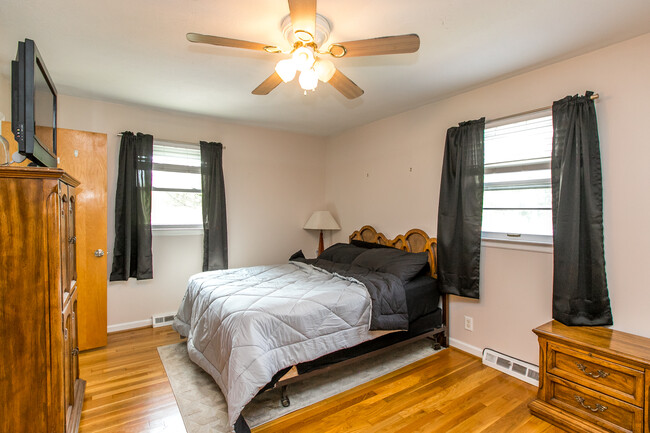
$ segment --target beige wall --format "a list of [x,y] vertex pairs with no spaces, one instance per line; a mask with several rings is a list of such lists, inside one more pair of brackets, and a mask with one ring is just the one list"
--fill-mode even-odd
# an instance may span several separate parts
[[11,90],[10,79],[0,76],[0,113],[3,113],[6,121],[11,121]]
[[[327,200],[342,225],[342,230],[334,235],[334,241],[343,241],[347,234],[364,224],[370,224],[391,237],[413,227],[420,227],[432,235],[436,234],[439,184],[446,129],[459,122],[482,117],[495,118],[545,106],[567,95],[593,90],[601,95],[596,105],[599,123],[603,169],[605,237],[608,280],[614,318],[614,328],[650,337],[650,316],[647,311],[650,299],[645,267],[650,234],[646,224],[650,221],[650,181],[646,171],[650,155],[650,139],[641,133],[650,115],[650,33],[643,36],[415,109],[347,132],[329,139],[327,150]],[[482,251],[481,299],[477,301],[452,297],[450,334],[455,345],[476,352],[488,347],[537,364],[538,348],[532,328],[551,319],[552,273],[552,255],[551,250],[525,251],[483,246]],[[474,318],[474,332],[465,331],[462,324],[465,314]]]
[[[223,160],[226,189],[230,267],[236,267],[283,262],[296,250],[303,249],[307,252],[314,250],[317,244],[316,234],[303,230],[302,226],[313,211],[324,207],[324,164],[325,152],[324,139],[315,137],[222,122],[212,119],[59,95],[59,126],[66,128],[102,132],[108,134],[108,251],[113,251],[114,229],[114,207],[119,138],[116,134],[125,130],[148,133],[160,138],[190,142],[205,140],[222,142],[226,147]],[[161,236],[153,234],[154,280],[108,283],[108,326],[149,320],[152,314],[176,311],[183,295],[188,277],[202,269],[202,235],[178,236]],[[112,255],[109,254],[109,273]]]

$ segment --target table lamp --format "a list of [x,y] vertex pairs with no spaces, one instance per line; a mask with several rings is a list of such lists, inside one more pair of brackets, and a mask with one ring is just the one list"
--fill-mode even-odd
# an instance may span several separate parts
[[340,227],[329,211],[315,211],[304,225],[303,229],[314,230],[320,230],[318,253],[319,256],[324,250],[323,234],[323,230],[340,230]]

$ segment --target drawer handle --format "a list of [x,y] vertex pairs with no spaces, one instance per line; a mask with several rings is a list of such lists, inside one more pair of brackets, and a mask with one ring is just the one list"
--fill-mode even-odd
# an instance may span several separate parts
[[600,404],[596,403],[595,407],[585,404],[585,399],[582,397],[575,395],[575,400],[583,406],[584,408],[588,409],[593,412],[603,412],[608,409],[607,407]]
[[610,375],[609,374],[609,373],[599,369],[596,373],[591,372],[587,372],[587,367],[584,365],[580,363],[576,362],[576,365],[580,371],[582,371],[584,374],[593,378],[604,378]]

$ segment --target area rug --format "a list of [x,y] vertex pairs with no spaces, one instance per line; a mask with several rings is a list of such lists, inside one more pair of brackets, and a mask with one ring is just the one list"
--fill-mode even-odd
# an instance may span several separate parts
[[[280,404],[280,389],[271,390],[255,397],[244,409],[243,416],[252,428],[382,376],[435,353],[429,340],[423,339],[354,364],[349,367],[328,372],[291,385],[287,391],[292,405],[286,408]],[[159,347],[158,351],[168,377],[188,433],[229,433],[226,403],[222,393],[212,378],[189,359],[185,342],[171,345]]]

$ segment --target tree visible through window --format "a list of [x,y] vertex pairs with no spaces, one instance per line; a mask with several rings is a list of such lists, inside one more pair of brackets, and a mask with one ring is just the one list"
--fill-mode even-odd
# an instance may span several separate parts
[[482,229],[484,238],[513,239],[548,242],[552,240],[551,173],[551,154],[553,130],[551,112],[545,112],[532,119],[520,119],[485,129],[485,161],[483,217]]
[[201,164],[199,147],[171,146],[154,143],[153,149],[152,198],[152,228],[202,228],[202,210],[201,177],[200,170]]

